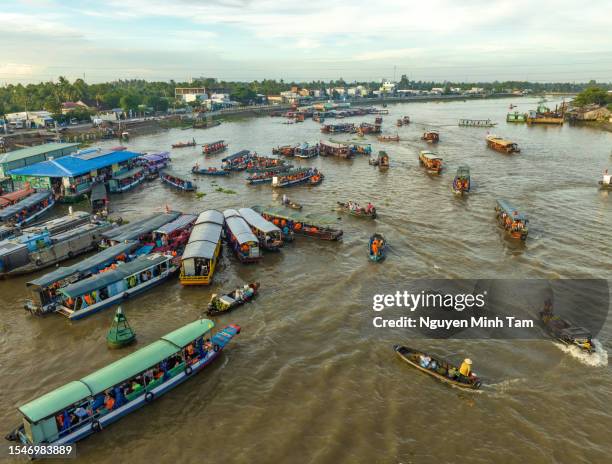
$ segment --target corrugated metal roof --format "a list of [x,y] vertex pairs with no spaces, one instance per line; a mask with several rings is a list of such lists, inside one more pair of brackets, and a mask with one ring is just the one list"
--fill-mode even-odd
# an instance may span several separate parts
[[182,214],[179,212],[170,212],[168,213],[155,213],[141,220],[132,222],[114,229],[103,234],[102,237],[108,239],[120,242],[137,239],[142,235],[149,233],[174,220]]
[[12,218],[19,212],[23,209],[33,206],[47,198],[51,198],[52,195],[50,191],[40,191],[25,198],[17,203],[0,210],[0,221],[5,221],[10,218]]
[[280,230],[277,226],[270,222],[264,219],[261,215],[250,208],[240,208],[239,211],[240,215],[244,218],[247,223],[252,226],[265,233],[280,232]]
[[195,223],[196,225],[208,222],[215,223],[223,226],[225,220],[224,215],[220,212],[216,210],[207,210],[200,214],[197,219]]
[[179,229],[183,228],[196,220],[196,216],[191,214],[185,214],[180,216],[173,221],[166,224],[154,231],[156,233],[165,234],[169,234]]
[[30,157],[48,153],[54,151],[71,148],[77,148],[79,144],[77,143],[49,143],[41,145],[34,146],[11,151],[0,155],[0,163],[3,163],[15,161]]
[[243,244],[249,242],[259,242],[244,219],[240,216],[236,210],[229,209],[224,212],[227,226],[231,232],[236,238],[239,244]]
[[84,274],[90,272],[94,272],[102,267],[114,262],[117,256],[130,251],[138,245],[136,241],[119,244],[108,248],[93,255],[71,266],[61,267],[34,280],[27,283],[27,287],[36,286],[43,288],[53,283],[66,278],[75,274]]
[[226,157],[221,160],[223,162],[231,161],[231,160],[242,157],[247,156],[250,154],[249,150],[241,150],[241,151]]
[[20,407],[19,410],[31,423],[35,423],[60,411],[73,404],[90,396],[91,393],[87,385],[78,381],[72,381]]
[[113,164],[124,162],[133,158],[140,156],[140,153],[128,151],[114,151],[116,152],[104,153],[90,159],[86,159],[86,155],[69,155],[57,159],[45,161],[33,164],[29,166],[10,171],[9,174],[14,175],[20,175],[38,177],[72,177],[84,174],[97,169],[110,166]]
[[134,176],[139,173],[143,171],[143,167],[137,167],[132,169],[131,169],[114,176],[113,177],[114,180],[121,180],[129,178]]
[[187,245],[182,256],[182,259],[187,259],[199,257],[210,259],[214,257],[214,252],[221,236],[222,228],[221,224],[211,223],[204,223],[194,226]]

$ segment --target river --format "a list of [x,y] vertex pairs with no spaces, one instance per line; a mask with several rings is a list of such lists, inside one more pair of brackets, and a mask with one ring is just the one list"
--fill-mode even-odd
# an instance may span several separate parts
[[[596,187],[603,170],[611,165],[612,134],[584,127],[511,125],[504,122],[510,101],[522,112],[536,107],[536,98],[392,104],[382,126],[390,134],[400,133],[400,143],[380,143],[367,135],[375,150],[384,149],[391,155],[391,169],[382,173],[362,156],[350,161],[324,157],[293,163],[316,166],[327,176],[321,186],[291,188],[285,193],[304,205],[304,211],[338,224],[345,231],[342,243],[299,239],[257,265],[240,265],[226,247],[212,287],[182,288],[176,279],[122,305],[138,336],[138,344],[120,351],[107,349],[104,338],[114,314],[111,309],[74,324],[57,315],[36,319],[22,310],[28,276],[0,281],[1,330],[0,343],[0,422],[6,432],[19,420],[16,407],[58,386],[81,377],[199,317],[211,294],[247,281],[261,281],[261,294],[254,303],[214,320],[219,326],[237,322],[243,330],[214,365],[162,398],[77,445],[81,462],[103,463],[124,462],[329,463],[418,463],[425,462],[608,463],[612,454],[612,375],[605,353],[594,363],[547,340],[418,340],[418,347],[456,361],[469,354],[486,385],[478,392],[462,392],[436,382],[396,359],[391,345],[406,342],[396,332],[368,330],[372,310],[360,297],[376,292],[378,282],[400,285],[415,278],[610,279],[612,267],[612,197]],[[247,186],[241,173],[223,178],[201,177],[196,180],[203,197],[172,191],[156,180],[110,200],[113,214],[132,220],[167,207],[184,211],[276,204],[280,201],[269,186]],[[245,148],[269,155],[272,146],[321,139],[318,122],[285,125],[282,118],[261,117],[229,121],[208,130],[176,129],[134,138],[125,144],[132,150],[167,151],[172,143],[194,139],[200,144],[223,138],[230,143],[229,154]],[[496,198],[506,198],[530,218],[530,234],[525,245],[508,240],[496,224],[493,210]],[[447,170],[434,179],[418,166],[417,151],[430,148],[418,139],[427,128],[440,130],[441,141],[434,149],[444,158]],[[372,222],[339,214],[333,209],[337,199],[374,203],[381,214]],[[220,165],[220,154],[205,161],[198,147],[172,150],[173,170],[188,171],[194,163]],[[375,231],[383,232],[393,247],[383,264],[367,260],[367,239]],[[455,197],[449,188],[458,165],[469,164],[474,188],[467,198]],[[487,130],[518,142],[522,154],[508,156],[489,150],[484,142]],[[458,118],[491,119],[500,123],[495,129],[457,127]],[[609,323],[597,337],[608,352],[612,349],[612,328]],[[396,129],[395,119],[409,114],[412,124]],[[348,122],[374,121],[370,116],[344,119]],[[349,140],[354,136],[338,135],[332,139]]]

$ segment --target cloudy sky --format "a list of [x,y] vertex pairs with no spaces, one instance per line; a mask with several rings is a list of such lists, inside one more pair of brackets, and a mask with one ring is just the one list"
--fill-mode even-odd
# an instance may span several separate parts
[[65,75],[71,79],[84,76],[89,83],[125,78],[188,80],[192,77],[215,77],[228,80],[247,80],[269,78],[292,80],[330,79],[371,80],[408,74],[411,79],[476,81],[516,79],[538,81],[612,81],[612,0],[591,0],[587,2],[572,0],[306,0],[0,0],[0,29],[3,33],[0,57],[0,84],[49,80]]

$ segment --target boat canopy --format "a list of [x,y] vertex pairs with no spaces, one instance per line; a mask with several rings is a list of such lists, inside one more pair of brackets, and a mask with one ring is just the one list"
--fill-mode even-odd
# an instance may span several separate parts
[[66,230],[71,227],[75,227],[88,221],[91,216],[90,213],[83,211],[74,211],[73,213],[57,218],[46,221],[40,224],[23,229],[24,234],[30,233],[34,234],[41,233],[46,230],[51,234],[61,231]]
[[137,167],[121,173],[117,175],[113,176],[113,178],[111,179],[118,180],[122,180],[127,179],[133,177],[144,170],[143,169],[142,167]]
[[242,157],[247,156],[251,153],[250,152],[249,150],[241,150],[241,151],[226,157],[221,160],[223,162],[227,162]]
[[281,172],[277,174],[277,177],[284,177],[299,174],[306,173],[312,171],[312,168],[295,168],[297,169],[293,169]]
[[84,274],[98,270],[115,261],[117,257],[124,253],[128,253],[138,246],[138,242],[131,241],[126,243],[121,243],[101,251],[71,266],[60,267],[26,284],[29,287],[38,287],[43,289],[56,282],[76,274]]
[[456,173],[456,177],[469,177],[470,175],[470,170],[468,166],[462,165],[460,166],[459,166]]
[[61,293],[70,298],[75,298],[107,286],[123,279],[169,260],[168,256],[157,254],[151,255],[143,255],[128,263],[123,264],[117,267],[117,269],[94,275],[86,279],[79,281],[60,289]]
[[97,182],[92,185],[90,200],[92,202],[103,200],[106,200],[108,197],[106,188],[105,184],[100,182]]
[[46,199],[51,199],[52,195],[51,191],[40,191],[29,196],[15,204],[8,206],[0,211],[0,221],[5,221],[14,217],[18,213],[22,211],[23,209],[27,209],[32,207]]
[[34,193],[36,191],[31,188],[26,188],[12,192],[5,193],[0,196],[0,208],[3,208],[13,203],[21,200]]
[[526,220],[526,217],[521,213],[520,213],[513,207],[504,200],[497,200],[497,204],[499,208],[514,219],[524,221]]
[[174,220],[182,214],[180,212],[172,211],[174,212],[160,213],[156,213],[145,218],[110,230],[102,234],[102,237],[106,239],[121,242],[132,240],[136,240],[142,235],[149,233]]
[[280,232],[280,230],[277,226],[270,222],[264,219],[261,215],[250,208],[239,208],[239,213],[248,224],[264,233]]
[[183,214],[174,220],[170,222],[155,230],[154,233],[168,235],[174,232],[179,229],[183,228],[196,220],[196,216],[192,214]]
[[201,258],[212,259],[220,238],[221,236],[222,227],[220,224],[212,223],[202,223],[194,226],[189,241],[185,248],[184,252],[182,256],[182,260],[193,258]]
[[236,237],[237,241],[240,245],[250,242],[258,242],[257,237],[252,232],[249,226],[236,210],[232,209],[224,210],[224,214],[227,226],[231,233]]
[[421,151],[421,155],[431,160],[442,160],[442,158],[436,154],[430,151]]
[[171,356],[193,341],[211,331],[214,327],[214,323],[206,319],[200,319],[167,334],[151,344],[83,378],[79,381],[73,381],[46,394],[20,407],[19,410],[31,423],[35,423],[89,397],[97,395],[112,387],[132,378]]
[[223,225],[225,221],[224,215],[220,212],[216,210],[207,210],[199,215],[195,223],[197,225],[209,222],[221,225]]
[[141,156],[137,159],[143,160],[149,162],[155,162],[166,161],[170,160],[170,153],[168,152],[160,152],[158,153],[148,153]]
[[72,381],[20,407],[19,410],[31,423],[35,423],[60,411],[92,395],[87,385],[79,381]]
[[203,145],[205,147],[220,144],[224,143],[224,140],[218,140],[218,141],[207,143]]

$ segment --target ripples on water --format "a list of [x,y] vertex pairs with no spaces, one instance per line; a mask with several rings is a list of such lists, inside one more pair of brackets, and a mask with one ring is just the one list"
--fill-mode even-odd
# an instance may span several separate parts
[[[30,318],[21,309],[30,276],[0,282],[0,300],[3,310],[0,341],[0,420],[6,431],[17,421],[15,407],[55,387],[85,375],[199,316],[213,292],[250,280],[261,280],[263,290],[256,302],[215,320],[220,325],[237,322],[244,330],[214,366],[148,407],[130,416],[77,446],[83,462],[133,461],[184,462],[194,461],[324,463],[351,462],[456,462],[462,455],[472,462],[607,462],[612,449],[610,444],[612,377],[605,361],[591,367],[547,341],[404,340],[384,330],[370,334],[362,328],[371,321],[370,310],[355,299],[361,292],[374,293],[378,282],[402,282],[419,278],[609,278],[611,267],[611,201],[607,192],[598,191],[596,183],[609,163],[612,134],[586,128],[509,126],[504,122],[509,100],[389,105],[390,115],[384,117],[385,132],[399,133],[402,142],[381,144],[369,137],[375,150],[384,149],[391,155],[391,170],[381,173],[363,158],[347,161],[326,158],[293,163],[317,166],[327,177],[317,188],[298,187],[286,193],[304,206],[304,212],[321,216],[345,229],[344,242],[334,244],[301,238],[277,254],[267,254],[259,266],[242,266],[225,250],[211,288],[182,288],[175,279],[123,305],[138,335],[138,346],[121,351],[108,351],[103,340],[113,315],[110,310],[73,324],[60,317]],[[170,190],[155,181],[111,200],[114,213],[132,220],[166,207],[193,212],[279,202],[269,186],[247,187],[242,173],[226,178],[196,178],[203,198]],[[283,125],[281,119],[266,117],[229,122],[208,130],[173,130],[135,138],[127,145],[134,150],[168,150],[171,143],[194,138],[201,143],[222,138],[230,142],[229,154],[244,148],[268,155],[274,145],[321,139],[318,123]],[[397,342],[418,345],[455,361],[469,354],[488,386],[478,395],[449,388],[412,370],[394,356],[391,346]],[[530,235],[525,245],[507,240],[494,221],[494,199],[505,198],[530,217]],[[500,125],[487,131],[518,141],[522,154],[507,157],[485,148],[486,129],[456,127],[458,118],[492,119]],[[441,143],[432,148],[445,158],[446,169],[441,177],[430,177],[418,167],[417,152],[429,147],[418,139],[428,127],[441,130]],[[336,200],[373,201],[381,213],[376,222],[366,222],[335,212]],[[385,263],[377,265],[367,260],[367,238],[375,231],[384,232],[393,247]],[[221,154],[204,161],[198,148],[173,150],[173,169],[187,172],[194,163],[220,165]],[[470,164],[474,190],[467,198],[456,198],[449,189],[458,165]],[[598,336],[604,350],[611,350],[609,325]],[[395,119],[410,114],[412,125],[396,129]],[[520,99],[520,112],[536,106],[536,99]],[[234,195],[214,191],[217,186],[237,191]],[[340,135],[332,138],[352,141],[352,136]],[[374,120],[371,116],[346,121]]]

